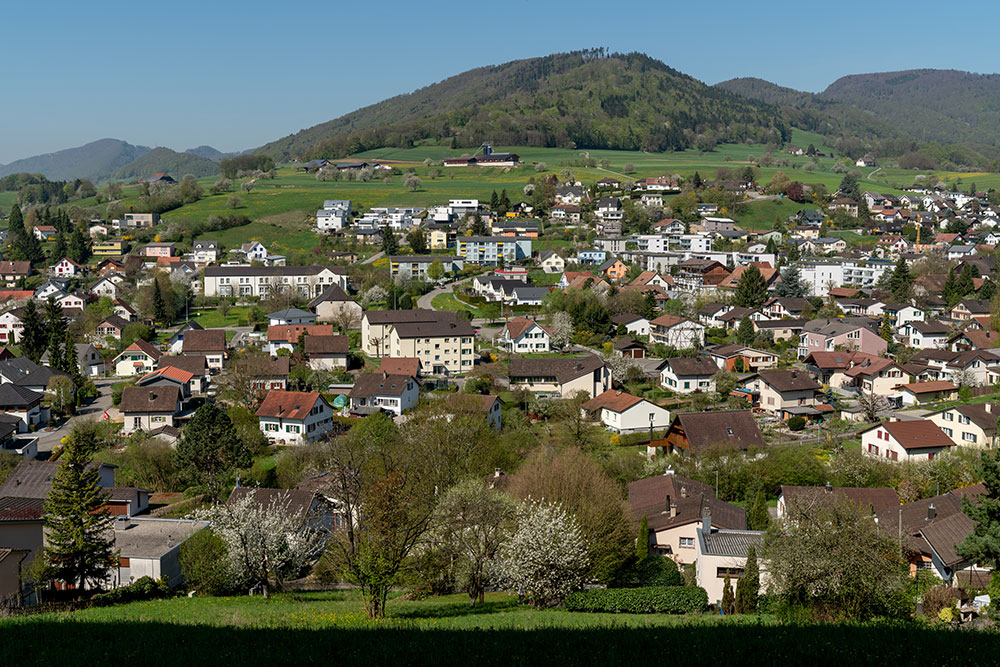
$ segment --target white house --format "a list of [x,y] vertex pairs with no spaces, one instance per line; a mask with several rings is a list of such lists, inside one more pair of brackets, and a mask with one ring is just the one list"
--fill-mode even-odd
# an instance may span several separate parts
[[550,336],[549,331],[533,320],[522,317],[513,317],[502,329],[497,336],[497,342],[504,349],[515,353],[550,352]]
[[861,434],[862,451],[866,456],[883,458],[894,461],[932,459],[939,453],[955,444],[938,424],[929,419],[916,419],[916,420],[884,422],[870,428]]
[[349,395],[351,402],[351,412],[357,414],[365,414],[377,411],[387,412],[398,416],[417,405],[419,397],[419,386],[415,379],[409,376],[383,373],[362,373],[356,378],[355,383]]
[[155,346],[145,340],[137,340],[115,357],[113,361],[116,375],[121,376],[144,375],[154,370],[161,353]]
[[683,357],[666,359],[660,374],[661,386],[678,393],[713,392],[716,385],[712,377],[719,371],[718,365],[708,356],[699,356],[693,358]]
[[322,437],[332,429],[333,409],[318,392],[302,392],[271,390],[267,395],[256,412],[260,428],[269,439],[288,444],[301,444]]
[[20,338],[23,325],[20,317],[23,313],[23,308],[18,308],[6,312],[0,315],[0,345],[10,345],[17,344]]
[[250,241],[242,244],[239,253],[249,262],[258,261],[263,262],[268,258],[269,253],[265,247],[258,241]]
[[551,250],[544,250],[539,252],[538,259],[539,264],[545,273],[562,273],[565,269],[565,259],[555,251]]
[[957,445],[992,449],[996,447],[998,443],[997,419],[1000,415],[1000,404],[994,403],[959,405],[926,415],[926,419],[933,422]]
[[177,386],[128,386],[123,389],[119,406],[123,419],[122,433],[126,435],[136,431],[150,431],[167,426],[174,426],[174,417],[181,409],[181,389]]
[[650,332],[650,321],[642,316],[630,313],[624,313],[612,317],[612,323],[617,326],[624,326],[627,333],[632,336],[649,336]]
[[68,258],[64,258],[51,267],[52,274],[58,277],[71,277],[76,275],[84,268],[80,265]]
[[654,343],[660,343],[678,349],[686,349],[703,346],[705,327],[697,323],[682,317],[667,314],[650,321],[650,340]]
[[617,390],[610,389],[582,404],[581,409],[589,413],[600,412],[600,419],[606,428],[621,433],[641,432],[649,429],[656,430],[666,429],[670,424],[670,411],[642,398]]
[[203,240],[194,242],[192,256],[193,260],[196,264],[205,265],[213,263],[217,261],[219,256],[219,244],[217,241]]

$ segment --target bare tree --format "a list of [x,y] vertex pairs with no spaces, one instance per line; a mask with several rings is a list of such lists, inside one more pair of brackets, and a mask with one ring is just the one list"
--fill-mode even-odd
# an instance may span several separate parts
[[360,319],[356,312],[347,308],[343,308],[335,314],[333,318],[333,323],[345,334],[359,323]]
[[890,407],[886,397],[872,392],[860,392],[858,398],[858,405],[862,410],[867,423],[875,422],[879,420],[879,415],[884,412],[888,411]]

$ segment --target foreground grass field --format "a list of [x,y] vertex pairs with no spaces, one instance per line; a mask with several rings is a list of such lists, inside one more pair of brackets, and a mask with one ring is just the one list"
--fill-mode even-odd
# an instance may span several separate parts
[[671,656],[693,665],[796,664],[837,665],[878,664],[995,665],[1000,638],[996,633],[964,633],[906,625],[784,625],[767,618],[745,617],[582,614],[519,607],[510,596],[490,595],[483,609],[470,609],[463,595],[420,601],[392,600],[387,620],[372,621],[364,617],[355,591],[297,595],[280,595],[267,602],[259,598],[186,598],[0,620],[0,661],[4,664],[91,664],[112,659],[121,664],[393,664],[602,664],[645,663],[657,656]]

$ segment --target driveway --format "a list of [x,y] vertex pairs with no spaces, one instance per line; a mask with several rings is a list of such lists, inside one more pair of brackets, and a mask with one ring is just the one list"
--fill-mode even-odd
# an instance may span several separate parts
[[476,276],[471,276],[455,282],[448,283],[438,286],[431,291],[419,297],[417,301],[417,309],[433,310],[432,303],[433,299],[440,294],[451,292],[455,286],[463,284],[471,280]]
[[384,255],[384,251],[379,251],[367,259],[362,261],[361,264],[365,265],[370,264],[376,261]]
[[76,415],[65,422],[57,429],[51,431],[42,429],[36,433],[39,453],[44,452],[51,452],[59,443],[62,438],[70,433],[74,424],[79,421],[94,419],[100,420],[104,411],[112,409],[111,392],[111,386],[117,381],[109,379],[96,380],[94,385],[98,388],[99,396],[90,403],[79,409]]

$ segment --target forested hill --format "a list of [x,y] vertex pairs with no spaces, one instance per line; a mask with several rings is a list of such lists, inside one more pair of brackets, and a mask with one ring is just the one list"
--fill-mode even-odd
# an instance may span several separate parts
[[740,77],[717,83],[715,87],[723,89],[745,98],[758,100],[770,104],[780,106],[795,106],[807,104],[813,101],[813,94],[781,86],[757,77]]
[[138,159],[116,170],[112,176],[114,180],[131,181],[141,178],[147,178],[157,173],[168,173],[178,181],[185,175],[190,174],[198,177],[215,175],[221,172],[217,163],[203,157],[188,152],[180,153],[164,147],[159,147],[150,151]]
[[853,75],[840,78],[818,96],[824,100],[849,104],[872,113],[886,122],[921,140],[949,144],[963,142],[1000,146],[1000,74],[978,74],[954,70],[919,69],[903,71]]
[[470,70],[409,94],[397,96],[270,143],[258,149],[279,160],[295,157],[338,157],[382,146],[404,146],[426,139],[449,143],[457,149],[476,147],[485,140],[502,145],[518,145],[662,151],[726,141],[783,141],[789,131],[775,106],[737,96],[697,80],[643,54],[612,54],[596,50],[550,55]]
[[96,182],[109,176],[116,170],[148,153],[150,149],[143,146],[135,146],[119,139],[102,139],[78,147],[18,160],[5,165],[0,165],[0,176],[18,173],[42,174],[50,180],[72,180],[78,178],[88,179]]

